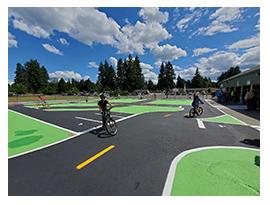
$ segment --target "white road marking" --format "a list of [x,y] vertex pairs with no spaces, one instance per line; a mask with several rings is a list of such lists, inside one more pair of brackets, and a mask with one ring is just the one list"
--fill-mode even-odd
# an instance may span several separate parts
[[[24,155],[30,153],[46,148],[48,148],[48,147],[56,145],[71,139],[79,136],[88,132],[90,132],[94,130],[98,129],[102,127],[102,125],[98,125],[98,126],[93,127],[89,129],[85,130],[81,132],[76,132],[76,134],[65,139],[49,144],[32,150],[28,151],[15,155],[8,157],[8,159],[10,159]],[[124,121],[125,120],[139,115],[142,113],[131,115],[121,119],[116,120],[116,122]]]
[[61,127],[57,125],[53,124],[50,123],[36,118],[20,113],[13,110],[9,110],[11,109],[8,110],[17,114],[28,118],[34,120],[45,124],[48,125],[55,127],[59,129],[61,129],[67,131],[71,133],[76,134],[77,132]]
[[202,120],[198,119],[197,118],[198,127],[202,129],[205,129],[206,128]]
[[103,122],[98,120],[86,118],[80,117],[74,117],[77,119],[88,121],[93,122],[101,123]]
[[187,150],[181,153],[174,158],[170,166],[169,173],[168,171],[167,177],[163,190],[162,195],[165,196],[170,196],[171,194],[173,183],[177,166],[177,165],[182,158],[191,153],[203,150],[212,149],[222,148],[237,149],[245,149],[259,151],[259,149],[243,147],[231,146],[211,146],[207,147],[203,147]]
[[219,127],[223,128],[225,126],[218,124]]
[[[117,115],[111,115],[111,117],[122,118],[123,118],[123,116]],[[101,113],[95,113],[93,114],[101,116]]]

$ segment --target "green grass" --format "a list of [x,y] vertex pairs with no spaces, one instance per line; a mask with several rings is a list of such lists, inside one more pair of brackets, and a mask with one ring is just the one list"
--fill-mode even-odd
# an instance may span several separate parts
[[227,124],[240,125],[244,125],[241,121],[237,119],[232,117],[233,116],[227,115],[223,115],[219,117],[205,118],[201,119],[206,122],[221,123]]
[[259,151],[240,149],[218,148],[216,149],[212,149],[204,150],[188,154],[178,163],[173,184],[171,195],[200,196],[256,196],[260,194],[260,169],[258,161],[259,157]]
[[116,107],[112,109],[112,112],[119,112],[133,114],[141,113],[154,112],[174,112],[182,110],[177,107],[171,107],[157,106],[153,106],[137,105],[133,105],[135,106],[120,107]]
[[8,156],[12,156],[44,146],[61,140],[69,137],[72,133],[52,126],[29,118],[25,116],[20,115],[12,111],[8,111]]
[[191,99],[161,99],[157,100],[150,102],[146,103],[149,104],[154,104],[158,105],[162,104],[167,105],[191,105],[192,101]]

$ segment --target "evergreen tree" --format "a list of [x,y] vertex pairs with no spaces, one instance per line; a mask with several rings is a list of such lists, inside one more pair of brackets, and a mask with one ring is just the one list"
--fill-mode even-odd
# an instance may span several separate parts
[[218,83],[223,80],[238,74],[242,72],[241,71],[239,67],[240,66],[235,66],[237,67],[232,67],[225,72],[221,72],[223,73],[216,79],[218,79]]
[[163,62],[161,65],[160,70],[160,72],[158,78],[158,87],[160,90],[164,90],[168,91],[170,89],[174,88],[175,86],[174,82],[175,76],[174,70],[172,64],[169,62],[165,64],[165,67]]
[[198,68],[197,68],[194,76],[191,81],[191,87],[194,88],[199,88],[203,87],[203,77],[200,75],[199,70]]
[[180,77],[180,75],[178,75],[176,85],[177,88],[184,88],[185,80]]
[[62,94],[67,92],[67,86],[65,80],[62,78],[61,78],[58,83],[58,93],[62,93]]
[[16,65],[15,77],[14,82],[15,84],[20,83],[25,84],[23,85],[27,86],[27,75],[26,70],[22,64],[18,63]]

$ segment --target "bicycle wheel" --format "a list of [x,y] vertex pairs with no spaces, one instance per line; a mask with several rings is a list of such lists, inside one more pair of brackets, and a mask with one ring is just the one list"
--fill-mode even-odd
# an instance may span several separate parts
[[198,114],[199,116],[203,114],[203,109],[204,108],[200,107],[198,109]]
[[194,108],[191,108],[189,112],[189,117],[194,117],[195,116],[195,112]]
[[111,118],[107,118],[106,121],[105,127],[108,133],[109,134],[113,136],[116,135],[117,131],[117,126],[115,120],[114,120]]

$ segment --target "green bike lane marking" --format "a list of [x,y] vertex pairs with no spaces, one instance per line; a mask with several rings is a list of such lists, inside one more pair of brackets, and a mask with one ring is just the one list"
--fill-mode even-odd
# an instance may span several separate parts
[[76,134],[76,132],[50,124],[34,118],[9,110],[8,113],[8,156],[10,157],[18,155],[22,153],[26,152],[60,141],[69,137],[72,135]]
[[164,104],[171,105],[191,105],[192,101],[191,99],[158,99],[160,100],[156,100],[151,102],[147,102],[147,104],[155,104],[157,105],[162,104],[166,105]]
[[205,122],[220,123],[226,124],[241,125],[246,125],[246,124],[236,118],[231,116],[231,115],[226,114],[224,115],[223,115],[215,117],[204,118],[200,118],[200,120]]
[[236,147],[216,146],[214,147],[205,147],[188,150],[182,153],[175,158],[172,163],[168,175],[163,191],[163,195],[200,196],[256,196],[260,195],[260,165],[259,161],[260,155],[259,150],[255,149],[240,147]]
[[[115,112],[133,114],[141,113],[158,112],[172,112],[181,111],[185,109],[180,106],[181,107],[174,107],[156,106],[137,105],[131,105],[133,106],[117,107],[113,107],[111,111],[111,112]],[[51,108],[52,109],[45,109],[45,111],[85,111],[98,110],[98,108],[59,108],[55,109]]]
[[172,107],[156,106],[151,106],[137,105],[139,106],[133,105],[135,106],[120,107],[116,107],[111,110],[114,112],[119,112],[131,114],[141,113],[158,112],[175,112],[184,110],[184,108],[180,107],[181,108],[176,107]]
[[126,98],[121,98],[119,99],[106,99],[110,102],[119,103],[133,103],[145,101],[147,99],[140,99]]

